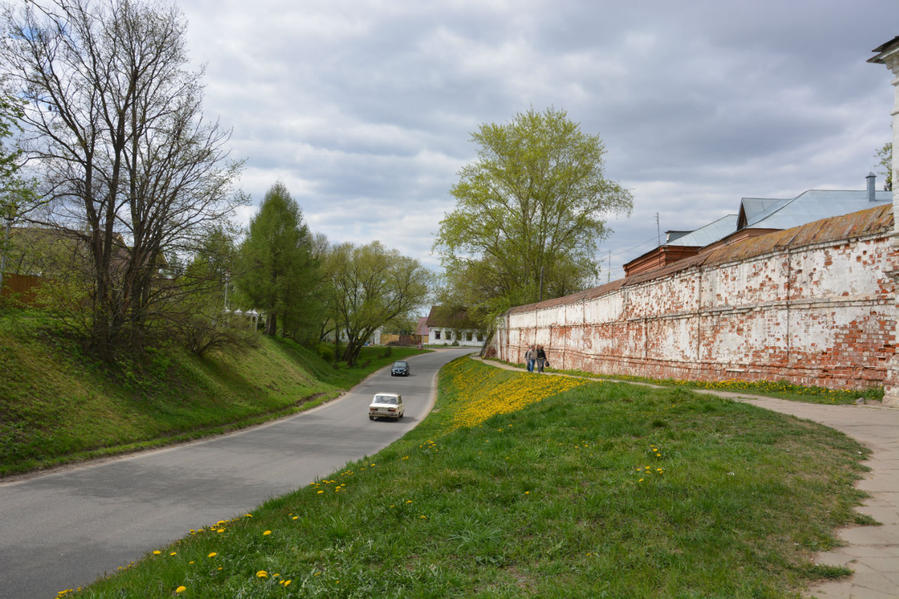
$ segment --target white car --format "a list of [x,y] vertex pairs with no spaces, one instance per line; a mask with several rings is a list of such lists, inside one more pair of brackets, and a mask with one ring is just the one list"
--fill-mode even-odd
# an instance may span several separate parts
[[404,406],[401,394],[391,393],[378,393],[375,394],[369,407],[369,419],[374,420],[377,418],[391,418],[395,420],[402,418],[404,414]]

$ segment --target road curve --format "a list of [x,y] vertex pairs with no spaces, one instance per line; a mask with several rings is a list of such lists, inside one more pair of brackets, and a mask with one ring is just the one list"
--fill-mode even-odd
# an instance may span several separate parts
[[[207,440],[133,455],[0,484],[0,599],[54,598],[58,590],[84,585],[185,535],[188,530],[243,514],[268,499],[290,492],[334,471],[349,462],[377,452],[415,426],[429,412],[436,389],[436,371],[447,362],[473,350],[469,348],[443,350],[410,358],[411,377],[391,377],[388,369],[381,369],[340,398],[321,407],[264,425]],[[407,409],[401,422],[369,421],[366,408],[373,392],[390,391],[402,393]]]

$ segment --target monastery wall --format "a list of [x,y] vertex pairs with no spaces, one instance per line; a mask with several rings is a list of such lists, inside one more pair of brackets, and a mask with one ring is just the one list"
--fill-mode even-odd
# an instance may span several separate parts
[[891,273],[896,251],[891,243],[892,211],[888,206],[817,222],[711,250],[656,271],[618,281],[575,295],[512,309],[502,319],[493,343],[499,359],[520,363],[529,344],[544,344],[553,368],[582,370],[602,374],[697,380],[785,380],[797,384],[847,389],[884,386],[895,345],[895,293]]

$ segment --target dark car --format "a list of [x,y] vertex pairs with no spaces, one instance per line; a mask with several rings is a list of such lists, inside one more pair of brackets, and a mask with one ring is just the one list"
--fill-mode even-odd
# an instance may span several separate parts
[[409,376],[409,367],[407,361],[396,361],[391,368],[391,376]]

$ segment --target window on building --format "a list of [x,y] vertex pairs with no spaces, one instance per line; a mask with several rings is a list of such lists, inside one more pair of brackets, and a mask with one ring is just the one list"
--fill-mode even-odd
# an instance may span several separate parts
[[483,335],[482,333],[478,333],[477,336],[477,341],[482,342],[483,340]]
[[435,330],[434,332],[434,336],[435,340],[440,340],[441,338],[441,331],[439,330]]
[[472,341],[473,339],[473,333],[471,332],[467,332],[466,335],[466,341]]

